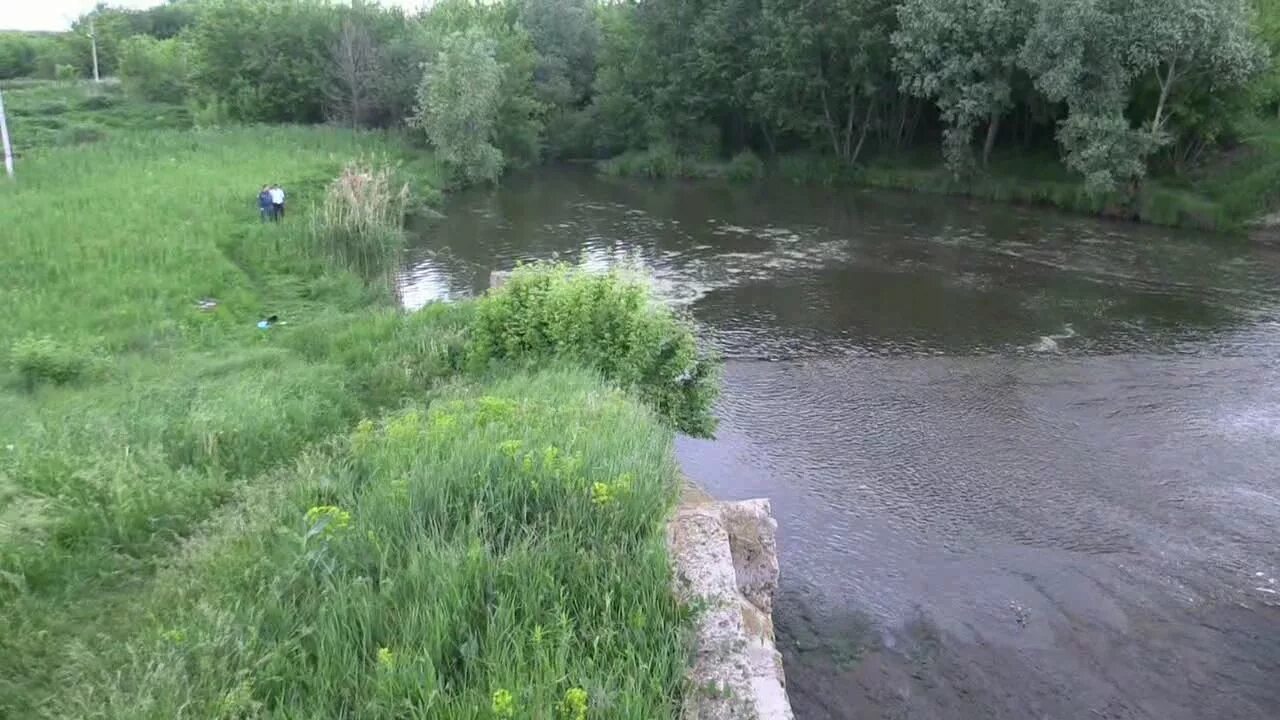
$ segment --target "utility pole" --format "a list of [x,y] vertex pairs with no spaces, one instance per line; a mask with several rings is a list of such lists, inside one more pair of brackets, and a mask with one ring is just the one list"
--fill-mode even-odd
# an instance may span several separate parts
[[93,68],[93,75],[95,83],[100,83],[97,47],[96,42],[96,36],[93,13],[89,15],[90,26],[89,36],[91,40],[91,45]]
[[0,140],[3,144],[4,162],[7,174],[10,179],[14,179],[14,167],[12,150],[8,133],[6,118],[3,103],[2,91],[0,94]]

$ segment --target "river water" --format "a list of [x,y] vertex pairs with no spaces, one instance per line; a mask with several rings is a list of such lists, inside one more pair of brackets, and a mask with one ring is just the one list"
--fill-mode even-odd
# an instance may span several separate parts
[[677,455],[686,472],[719,499],[770,497],[779,523],[782,584],[775,617],[798,718],[1280,719],[1280,250],[1232,240],[934,197],[790,187],[613,181],[566,169],[510,179],[501,189],[455,196],[444,219],[424,228],[400,280],[406,305],[472,295],[484,289],[491,269],[509,269],[519,260],[556,259],[593,266],[638,265],[653,275],[660,293],[692,314],[704,339],[727,357],[720,430],[714,442],[680,438]]

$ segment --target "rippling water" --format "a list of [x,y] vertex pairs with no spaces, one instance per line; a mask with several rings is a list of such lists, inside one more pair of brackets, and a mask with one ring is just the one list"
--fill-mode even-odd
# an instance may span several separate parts
[[555,258],[592,267],[636,266],[650,273],[660,294],[689,311],[704,338],[727,356],[720,434],[715,441],[680,440],[677,453],[686,471],[719,498],[769,496],[778,516],[784,577],[777,618],[793,701],[800,718],[1280,718],[1280,252],[1232,241],[930,197],[802,189],[605,181],[577,172],[546,172],[453,200],[446,219],[425,227],[400,280],[406,305],[472,295],[487,286],[488,273],[523,260]]

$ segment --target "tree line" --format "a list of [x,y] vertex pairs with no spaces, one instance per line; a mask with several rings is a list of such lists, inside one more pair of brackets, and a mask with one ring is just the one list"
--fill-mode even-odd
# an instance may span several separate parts
[[102,73],[119,75],[130,90],[149,99],[188,103],[200,122],[338,122],[357,127],[405,127],[431,143],[463,181],[494,179],[504,167],[560,158],[599,158],[659,147],[687,156],[713,158],[749,151],[760,155],[805,154],[851,166],[935,146],[957,177],[981,171],[996,150],[1053,152],[1096,193],[1132,191],[1152,169],[1180,173],[1234,140],[1248,122],[1280,112],[1280,79],[1271,52],[1280,48],[1280,0],[646,0],[603,3],[592,0],[443,0],[416,14],[354,1],[349,7],[318,0],[173,0],[155,9],[136,11],[101,6],[58,36],[0,35],[0,76],[88,74],[88,20],[93,19]]

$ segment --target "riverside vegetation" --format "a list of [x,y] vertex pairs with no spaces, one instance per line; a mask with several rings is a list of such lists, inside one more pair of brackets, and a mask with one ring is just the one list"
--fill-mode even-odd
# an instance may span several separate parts
[[86,28],[94,20],[101,73],[116,76],[139,101],[177,105],[201,127],[243,122],[339,123],[355,127],[400,127],[438,152],[453,183],[493,181],[505,169],[565,158],[603,160],[606,172],[664,177],[707,176],[750,179],[769,173],[807,182],[845,182],[1045,204],[1166,224],[1235,227],[1275,208],[1280,100],[1280,3],[1270,0],[725,0],[598,3],[587,0],[446,0],[414,14],[363,3],[348,7],[317,0],[174,0],[146,11],[99,7],[62,34],[0,34],[0,77],[84,78],[93,66]]
[[[562,267],[525,267],[493,297],[407,312],[395,308],[386,270],[397,261],[405,181],[418,196],[444,184],[445,171],[428,159],[400,163],[409,150],[395,137],[330,128],[258,127],[113,133],[90,145],[44,148],[23,158],[19,183],[0,183],[0,300],[7,312],[0,329],[0,402],[0,716],[17,718],[515,717],[648,719],[675,715],[681,701],[688,611],[671,596],[662,525],[679,492],[670,448],[674,430],[709,433],[716,364],[698,352],[688,325],[650,299],[644,284],[618,276],[590,277]],[[259,223],[251,195],[266,177],[291,187],[291,216],[282,224]],[[283,321],[265,332],[254,325],[268,313]]]

